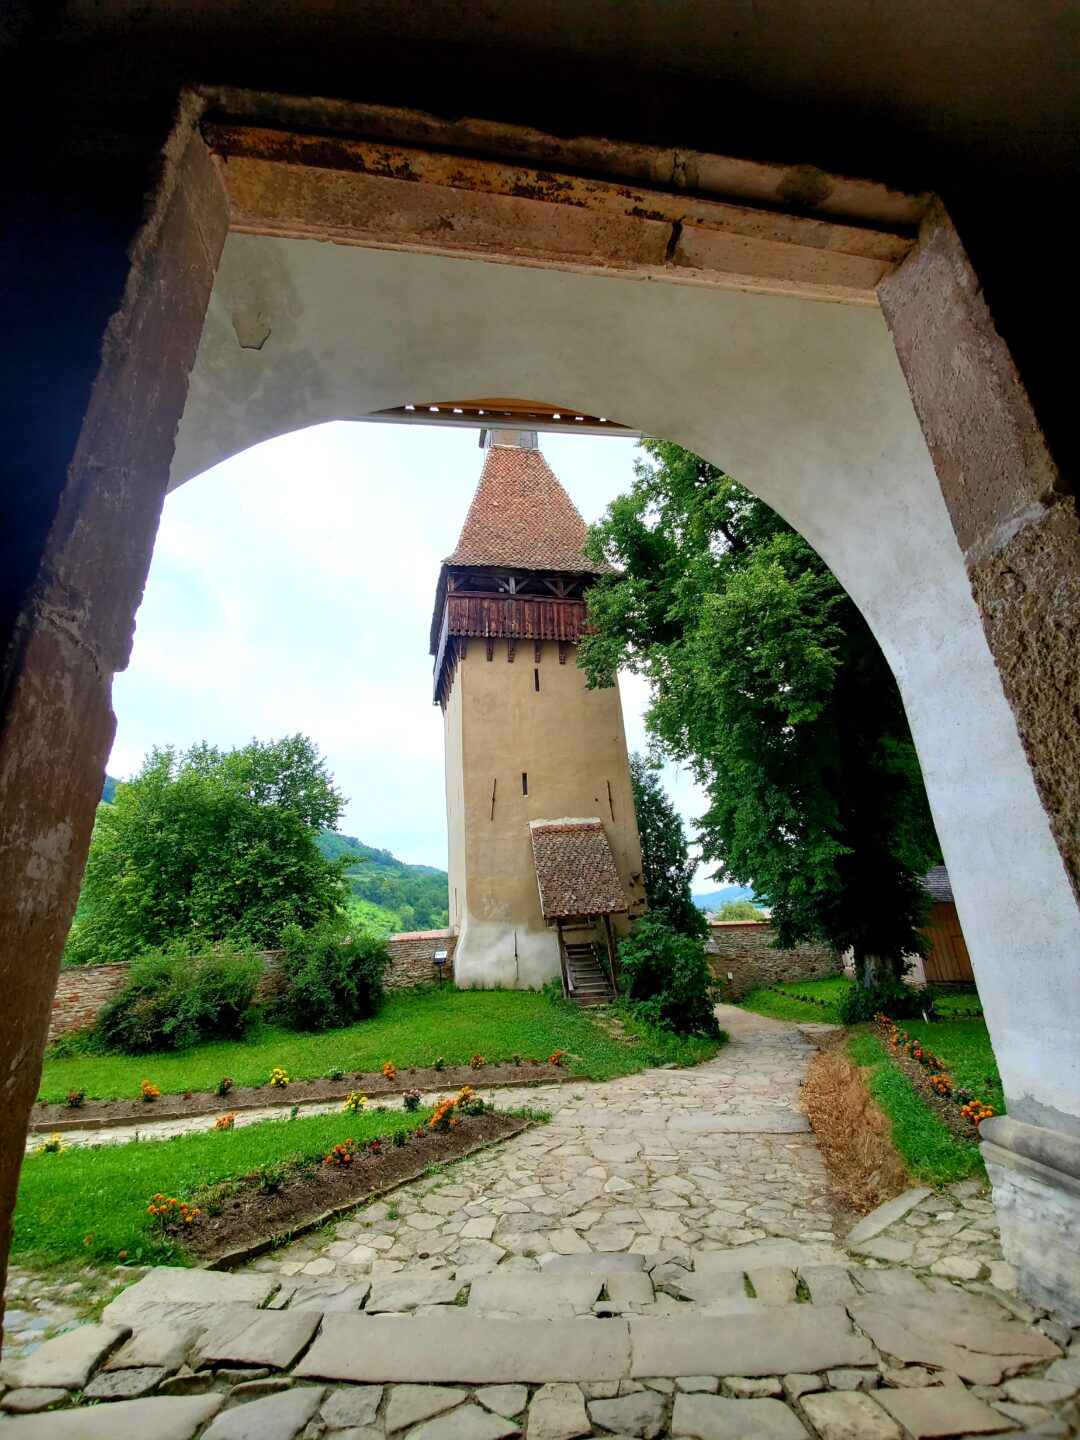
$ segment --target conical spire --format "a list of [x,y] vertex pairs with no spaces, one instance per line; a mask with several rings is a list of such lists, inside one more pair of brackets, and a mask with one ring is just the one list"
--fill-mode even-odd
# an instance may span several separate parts
[[521,446],[518,439],[527,432],[495,431],[485,459],[484,467],[454,552],[445,563],[454,566],[494,566],[528,570],[595,573],[598,567],[585,557],[586,524],[538,448]]

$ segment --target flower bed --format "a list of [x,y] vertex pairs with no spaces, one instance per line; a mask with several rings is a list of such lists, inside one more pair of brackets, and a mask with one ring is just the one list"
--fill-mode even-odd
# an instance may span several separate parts
[[944,1061],[883,1013],[874,1018],[896,1063],[925,1091],[925,1097],[958,1139],[978,1139],[979,1124],[996,1113],[992,1107],[976,1097],[971,1089],[955,1085],[948,1072]]
[[448,1163],[492,1143],[508,1139],[534,1123],[525,1117],[487,1109],[477,1115],[449,1100],[455,1123],[433,1127],[430,1121],[409,1133],[404,1144],[375,1141],[358,1147],[347,1135],[318,1163],[283,1168],[268,1181],[266,1174],[254,1173],[229,1182],[227,1196],[217,1199],[212,1188],[194,1195],[201,1209],[198,1223],[173,1236],[191,1257],[214,1268],[225,1268],[272,1248],[283,1239],[302,1232],[424,1174],[434,1165]]
[[[360,1090],[369,1098],[402,1097],[412,1091],[432,1093],[470,1083],[478,1078],[476,1069],[466,1065],[401,1069],[392,1080],[379,1072],[359,1072],[333,1080],[290,1081],[284,1086],[233,1087],[231,1080],[224,1090],[225,1076],[214,1090],[161,1096],[154,1101],[153,1121],[162,1121],[202,1114],[221,1114],[221,1098],[227,1094],[229,1107],[233,1112],[332,1101],[345,1101],[352,1092]],[[37,1106],[30,1128],[35,1133],[125,1125],[146,1119],[147,1106],[141,1098],[96,1102],[84,1100],[76,1111],[63,1106]],[[484,1088],[545,1085],[580,1080],[563,1065],[561,1052],[558,1059],[527,1059],[519,1063],[486,1063],[483,1069]]]

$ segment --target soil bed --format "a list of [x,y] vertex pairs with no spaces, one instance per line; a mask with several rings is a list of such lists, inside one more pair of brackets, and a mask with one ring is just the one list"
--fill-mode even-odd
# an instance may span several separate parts
[[438,1071],[431,1067],[399,1070],[397,1083],[390,1083],[379,1073],[351,1074],[339,1082],[322,1079],[292,1082],[284,1089],[269,1086],[235,1087],[222,1097],[211,1091],[194,1092],[189,1095],[165,1094],[150,1104],[138,1098],[86,1102],[78,1108],[58,1103],[35,1106],[30,1131],[37,1134],[125,1125],[144,1120],[153,1123],[199,1115],[277,1107],[286,1109],[310,1103],[341,1101],[358,1089],[370,1099],[399,1096],[412,1088],[427,1093],[453,1094],[465,1084],[477,1088],[506,1088],[580,1082],[582,1078],[546,1061],[536,1064],[491,1064],[475,1070],[467,1065],[447,1066]]
[[228,1268],[269,1249],[285,1239],[357,1207],[373,1197],[424,1175],[433,1165],[449,1163],[493,1143],[505,1140],[533,1125],[528,1118],[489,1110],[479,1115],[461,1117],[457,1127],[439,1134],[425,1127],[421,1133],[411,1133],[402,1148],[385,1141],[377,1154],[365,1149],[345,1167],[316,1162],[296,1168],[285,1176],[277,1190],[266,1194],[257,1175],[247,1175],[227,1184],[231,1193],[218,1201],[196,1194],[191,1198],[204,1209],[197,1226],[183,1235],[183,1248],[192,1258],[212,1268]]

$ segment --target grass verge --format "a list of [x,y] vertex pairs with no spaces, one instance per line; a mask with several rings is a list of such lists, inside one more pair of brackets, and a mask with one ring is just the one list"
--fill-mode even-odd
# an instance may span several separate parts
[[478,1052],[489,1061],[508,1060],[514,1054],[544,1058],[559,1049],[567,1051],[567,1068],[586,1079],[605,1080],[663,1063],[696,1064],[714,1054],[719,1043],[699,1037],[679,1037],[650,1029],[625,1012],[620,1015],[626,1036],[616,1036],[578,1007],[533,991],[462,991],[447,989],[389,995],[378,1016],[347,1028],[302,1034],[264,1024],[243,1041],[214,1042],[185,1050],[140,1057],[86,1053],[47,1056],[39,1094],[51,1103],[62,1102],[68,1090],[84,1086],[90,1099],[138,1098],[140,1082],[145,1077],[166,1093],[212,1089],[225,1074],[238,1086],[265,1084],[271,1067],[282,1066],[293,1080],[318,1078],[335,1066],[348,1072],[377,1070],[389,1058],[400,1068],[429,1065],[440,1055],[448,1065],[465,1064]]
[[[865,1079],[870,1093],[890,1122],[893,1143],[906,1167],[914,1177],[926,1183],[942,1184],[985,1172],[976,1142],[956,1139],[944,1123],[928,1106],[908,1077],[893,1064],[882,1041],[874,1031],[860,1028],[850,1035],[848,1049],[854,1063],[865,1071]],[[925,1028],[934,1030],[935,1052],[945,1057],[939,1035],[947,1027],[940,1024]],[[914,1026],[906,1023],[906,1027],[914,1034]]]
[[[748,992],[740,1003],[741,1007],[769,1017],[783,1020],[840,1023],[838,1006],[849,989],[852,982],[843,975],[782,985],[776,988],[757,987]],[[797,997],[803,995],[824,1004],[812,1004]]]
[[11,1255],[38,1265],[61,1265],[77,1259],[138,1264],[168,1260],[183,1263],[173,1246],[160,1244],[145,1209],[156,1192],[188,1200],[197,1188],[216,1186],[265,1167],[292,1166],[321,1157],[347,1136],[360,1143],[392,1136],[395,1131],[415,1129],[431,1112],[369,1111],[356,1115],[336,1114],[263,1121],[220,1133],[207,1130],[162,1140],[140,1140],[27,1157],[22,1168]]

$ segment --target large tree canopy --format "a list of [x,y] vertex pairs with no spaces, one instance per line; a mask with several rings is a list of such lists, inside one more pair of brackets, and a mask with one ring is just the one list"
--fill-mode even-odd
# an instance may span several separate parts
[[690,856],[682,820],[663,788],[658,775],[641,756],[635,754],[629,761],[634,802],[642,853],[644,886],[650,909],[664,913],[676,931],[690,936],[705,936],[708,924],[691,898],[691,883],[696,865]]
[[313,925],[338,911],[347,892],[339,865],[323,857],[315,843],[320,830],[336,825],[343,801],[314,745],[306,736],[297,735],[226,752],[204,743],[182,753],[170,748],[152,750],[135,779],[117,786],[113,804],[99,806],[76,922],[67,943],[69,964],[125,960],[157,947],[190,942],[194,953],[222,940],[276,949],[288,924]]
[[649,440],[630,492],[618,498],[589,536],[591,557],[616,567],[589,591],[594,632],[579,649],[591,685],[608,684],[619,665],[646,675],[654,688],[647,726],[657,746],[687,764],[709,794],[710,808],[700,823],[703,855],[770,904],[781,945],[816,938],[842,951],[851,946],[870,969],[877,957],[894,962],[923,946],[918,932],[927,908],[919,878],[939,856],[919,766],[895,681],[862,616],[815,551],[771,509],[715,467],[668,442]]

